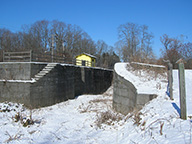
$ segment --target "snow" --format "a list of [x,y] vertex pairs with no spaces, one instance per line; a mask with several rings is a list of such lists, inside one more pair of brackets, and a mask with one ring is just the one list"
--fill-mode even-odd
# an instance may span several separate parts
[[[192,103],[192,70],[185,70],[185,75],[186,79],[185,77],[186,97],[187,113],[187,115],[192,116],[192,105],[191,107]],[[173,86],[173,90],[174,88],[173,95],[174,101],[177,105],[178,106],[180,105],[179,96],[179,81],[178,70],[173,70],[173,79],[174,77]]]
[[[151,75],[155,75],[152,73],[148,74],[148,72],[141,71],[141,70],[136,72],[128,71],[127,69],[127,65],[128,67],[129,63],[116,63],[114,68],[117,74],[123,77],[127,80],[131,82],[135,87],[136,88],[138,93],[145,94],[158,94],[163,91],[164,93],[164,89],[168,86],[167,85],[165,82],[163,83],[162,81],[166,81],[166,77],[163,77],[161,76],[153,78]],[[153,66],[152,64],[151,66]]]
[[[112,106],[112,101],[113,87],[110,87],[107,92],[101,95],[84,95],[80,96],[75,99],[60,103],[52,106],[30,110],[26,108],[21,104],[11,103],[0,103],[0,143],[15,143],[24,144],[28,143],[39,144],[45,143],[50,144],[54,143],[59,144],[109,144],[107,143],[116,144],[151,144],[155,143],[162,144],[175,144],[192,143],[192,136],[191,138],[192,130],[192,121],[188,116],[188,120],[180,120],[177,106],[179,107],[178,73],[174,69],[173,74],[174,83],[173,86],[174,101],[171,101],[166,94],[166,87],[165,78],[162,77],[154,79],[149,77],[145,72],[141,72],[142,75],[131,72],[127,72],[130,74],[125,78],[135,81],[133,82],[144,91],[144,86],[150,92],[158,92],[158,97],[145,105],[141,111],[135,111],[124,116],[113,111]],[[192,71],[187,69],[185,73],[186,79],[186,92],[187,100],[189,100],[187,108],[189,116],[191,113],[192,107],[190,104],[192,103],[191,99]],[[101,116],[103,112],[108,112],[120,119],[118,120],[109,120],[98,127],[98,123],[101,119]],[[30,118],[30,114],[34,122],[35,123],[24,128],[22,121]],[[125,64],[121,64],[117,67],[120,74],[124,73],[125,68]],[[20,120],[15,123],[15,116],[19,114],[21,116]],[[158,83],[161,87],[153,86]],[[148,80],[152,81],[149,84]],[[147,81],[148,86],[145,86]]]
[[82,53],[93,58],[96,58],[96,56],[83,52],[85,53]]
[[65,64],[57,63],[62,66],[66,66],[79,67],[89,68],[94,69],[105,70],[112,71],[114,70],[110,69],[99,67],[92,67],[86,66],[82,66],[71,64],[67,64],[63,63]]
[[145,66],[148,66],[162,68],[167,68],[165,66],[159,65],[149,64],[136,62],[131,62],[131,63]]
[[1,82],[13,82],[16,83],[14,82],[21,83],[33,83],[37,81],[33,78],[30,80],[10,80],[0,79]]

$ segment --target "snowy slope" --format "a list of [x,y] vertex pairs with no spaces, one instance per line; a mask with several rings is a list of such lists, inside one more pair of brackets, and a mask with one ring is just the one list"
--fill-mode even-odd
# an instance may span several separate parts
[[[133,144],[137,143],[142,144],[151,144],[155,143],[162,144],[187,144],[192,143],[191,131],[192,127],[191,125],[192,120],[180,120],[176,106],[178,106],[178,100],[177,71],[174,71],[174,101],[171,101],[166,95],[166,84],[163,78],[154,79],[147,76],[135,75],[135,73],[130,73],[129,78],[135,80],[135,84],[141,87],[141,89],[145,90],[158,92],[158,97],[147,104],[145,106],[141,111],[131,113],[125,116],[118,114],[112,110],[112,95],[113,91],[112,86],[107,92],[102,95],[82,95],[75,99],[64,102],[48,107],[37,109],[30,111],[20,104],[8,103],[0,103],[0,143],[16,143],[51,144],[53,143],[66,144]],[[187,99],[190,100],[191,95],[192,91],[191,87],[192,81],[192,71],[186,71],[187,95]],[[35,124],[24,127],[21,121],[16,122],[14,116],[19,114],[23,118],[19,118],[25,120],[32,114],[32,119]],[[111,118],[106,121],[102,121],[102,114],[105,114],[103,118],[107,119],[107,116],[111,114]],[[188,113],[191,114],[192,106],[188,104]],[[120,70],[124,71],[125,65],[122,64],[119,68]],[[158,83],[161,87],[153,86]],[[151,83],[150,83],[146,80],[151,80]]]
[[[135,87],[136,88],[138,93],[149,94],[159,94],[160,92],[164,92],[165,87],[166,89],[167,84],[161,81],[165,81],[166,77],[158,76],[160,77],[155,78],[151,77],[151,74],[146,73],[148,72],[139,71],[131,72],[133,71],[128,71],[127,68],[128,63],[116,63],[114,68],[118,75],[119,75],[123,77],[127,80],[131,82]],[[153,65],[151,66],[155,66],[157,65]]]

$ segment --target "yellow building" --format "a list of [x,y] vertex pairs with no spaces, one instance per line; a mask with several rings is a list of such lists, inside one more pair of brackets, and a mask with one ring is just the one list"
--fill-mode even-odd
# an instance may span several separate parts
[[96,65],[96,57],[90,54],[84,53],[81,54],[76,56],[76,65],[80,66],[84,66],[95,67]]

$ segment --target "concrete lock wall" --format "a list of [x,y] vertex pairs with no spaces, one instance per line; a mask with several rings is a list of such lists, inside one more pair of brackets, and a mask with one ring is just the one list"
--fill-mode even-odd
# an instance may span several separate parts
[[55,68],[50,71],[47,75],[43,77],[35,83],[31,84],[30,91],[30,102],[32,106],[30,107],[40,107],[47,106],[60,102],[75,98],[75,92],[74,85],[75,81],[74,72],[74,68],[71,66],[65,66],[57,65]]
[[139,111],[140,108],[141,110],[143,106],[147,103],[153,99],[157,97],[157,95],[155,94],[139,94],[138,92],[137,97],[136,107]]
[[[47,106],[60,102],[70,99],[74,99],[77,96],[83,94],[100,94],[107,90],[111,85],[112,80],[113,76],[113,71],[104,69],[83,67],[79,67],[72,65],[63,65],[57,64],[51,71],[41,78],[35,82],[25,80],[30,80],[48,64],[36,63],[16,63],[8,64],[4,63],[0,65],[0,70],[6,72],[1,76],[0,87],[0,102],[9,101],[23,103],[27,106],[31,108],[36,108],[40,107]],[[4,76],[6,76],[9,74],[6,81],[4,80]],[[16,81],[8,81],[12,79],[12,75]],[[16,80],[21,80],[19,82]],[[6,71],[3,69],[6,68]]]
[[113,88],[114,86],[113,95],[113,107],[116,111],[121,113],[125,115],[134,109],[136,105],[136,101],[137,95],[136,89],[133,84],[126,80],[115,72],[114,71]]
[[42,64],[44,63],[39,64],[35,63],[21,63],[17,62],[13,63],[9,62],[3,62],[5,63],[0,63],[0,80],[29,80],[34,77],[35,73],[36,74],[46,66],[48,64]]
[[137,90],[135,86],[130,82],[119,75],[115,72],[114,71],[113,88],[114,88],[113,93],[113,107],[116,111],[121,113],[125,115],[131,112],[135,109],[135,110],[139,110],[148,102],[154,98],[155,98],[158,96],[154,94],[143,94],[137,93]]
[[30,73],[31,73],[30,69],[30,65],[27,63],[1,63],[0,66],[0,79],[9,80],[29,80],[30,78]]
[[28,106],[30,106],[30,100],[29,102],[30,96],[30,83],[22,83],[6,82],[0,82],[0,102],[4,102],[7,101],[23,103]]

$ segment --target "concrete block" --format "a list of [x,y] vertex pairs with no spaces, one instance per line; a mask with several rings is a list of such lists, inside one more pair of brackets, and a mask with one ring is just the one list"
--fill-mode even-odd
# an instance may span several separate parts
[[143,106],[151,100],[157,97],[157,95],[155,94],[137,94],[137,105],[142,105]]
[[133,84],[126,80],[122,77],[118,75],[116,74],[118,73],[114,73],[114,86],[113,97],[113,101],[114,109],[124,114],[126,114],[134,109],[136,106],[137,93],[136,89]]
[[114,102],[125,106],[134,107],[135,105],[134,101],[133,101],[127,97],[117,96],[112,98],[114,99],[113,100]]

